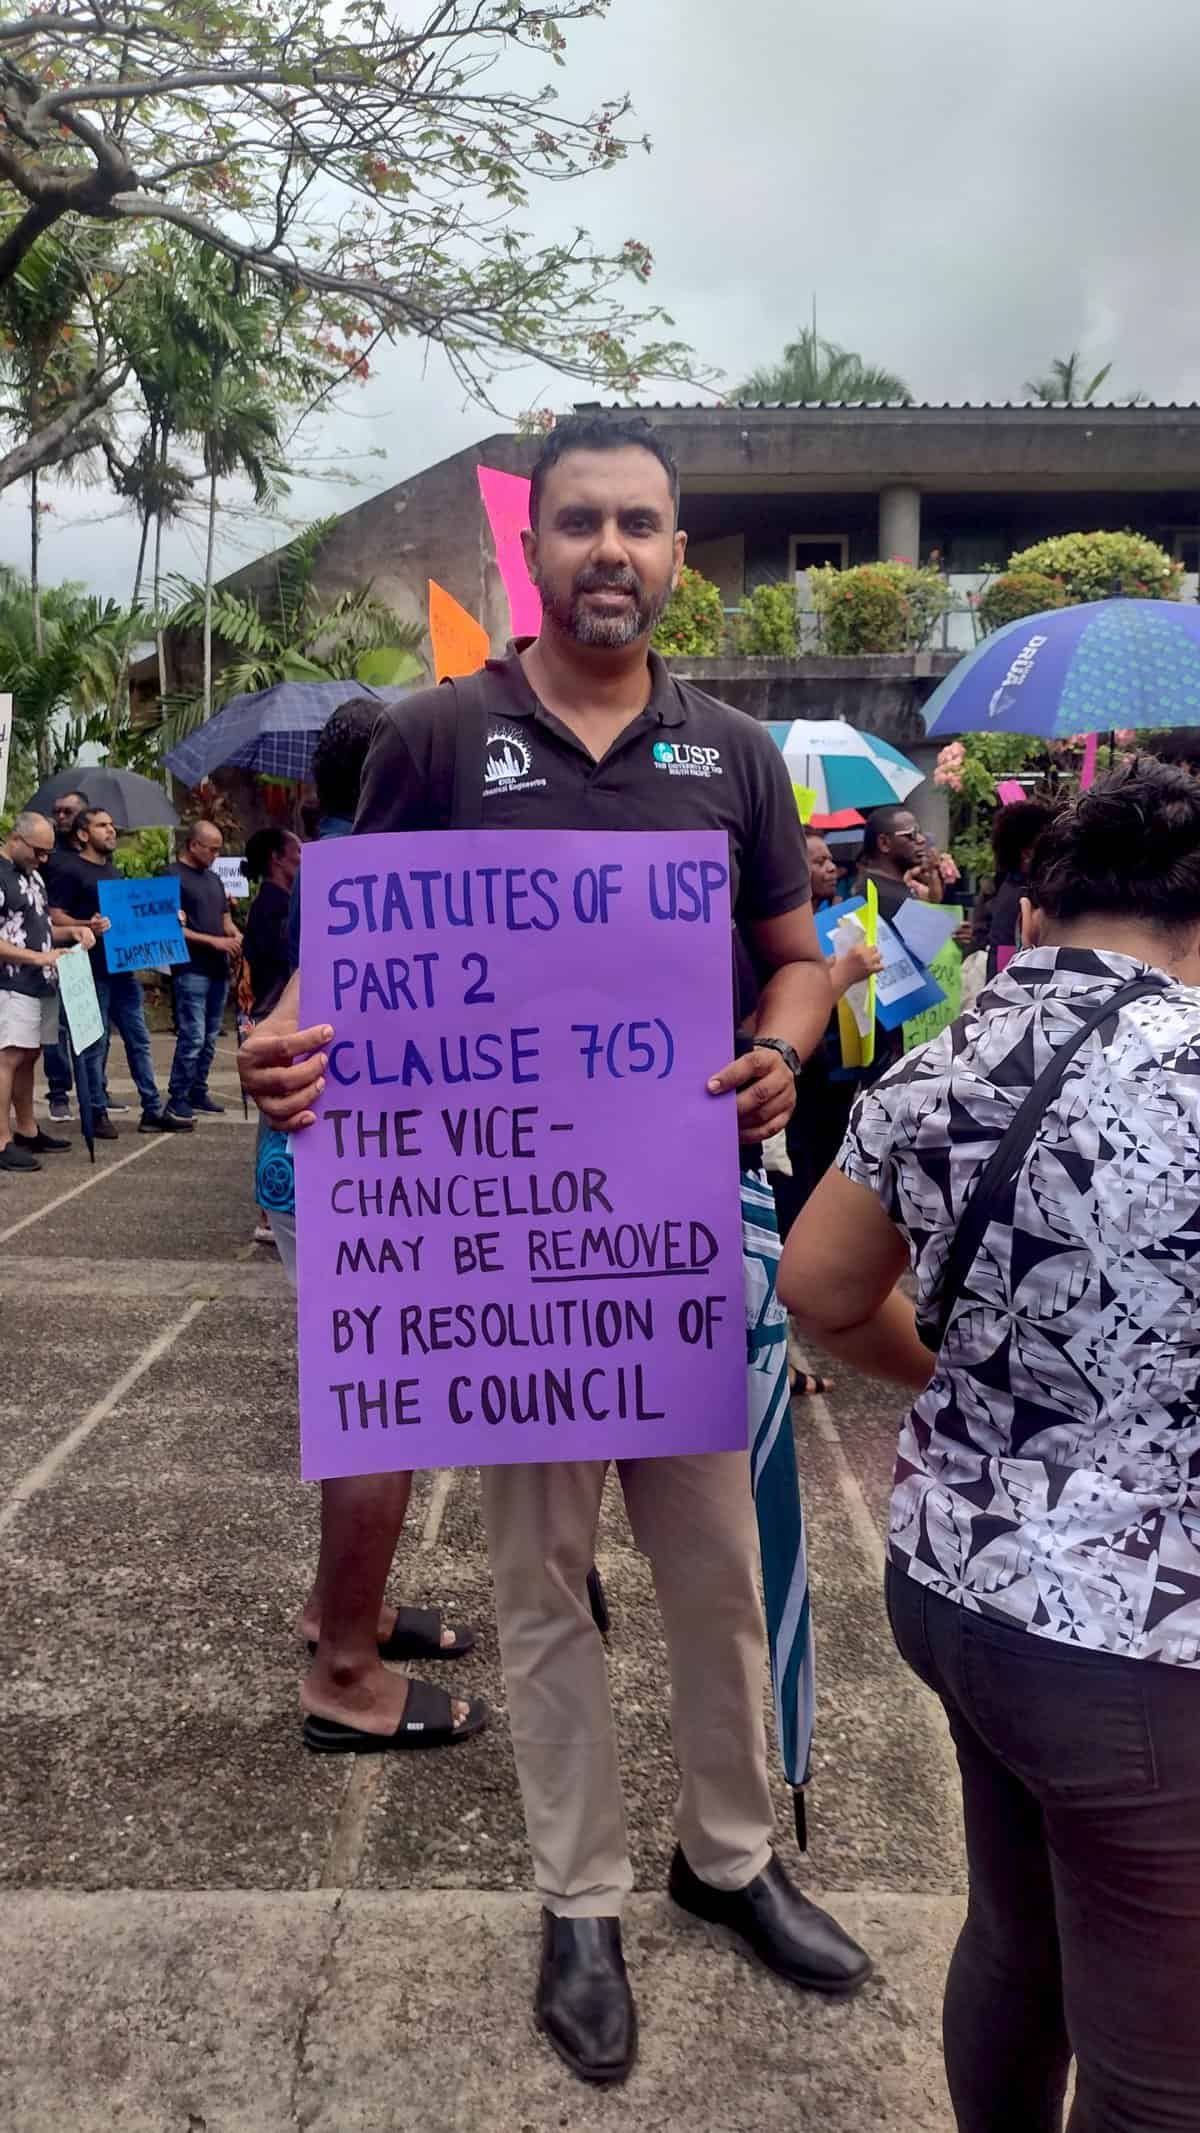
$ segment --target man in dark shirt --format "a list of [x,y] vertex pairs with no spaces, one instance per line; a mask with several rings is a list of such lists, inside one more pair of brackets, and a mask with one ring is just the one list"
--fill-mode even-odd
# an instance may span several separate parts
[[111,1030],[115,1028],[121,1037],[141,1105],[140,1132],[184,1131],[188,1121],[166,1118],[156,1083],[140,984],[136,972],[109,973],[103,937],[112,923],[100,913],[100,883],[122,879],[113,857],[118,835],[108,810],[85,808],[76,818],[72,829],[73,849],[58,849],[47,864],[46,877],[52,916],[59,923],[83,921],[97,938],[90,958],[100,1012],[105,1026],[104,1037],[84,1055],[92,1106],[95,1138],[115,1139],[118,1133],[109,1116],[107,1067]]
[[207,1084],[229,990],[230,968],[241,952],[241,937],[232,919],[224,886],[212,868],[224,844],[221,832],[213,823],[202,819],[191,825],[174,871],[179,879],[184,936],[189,950],[189,962],[172,968],[177,1039],[169,1083],[166,1116],[189,1121],[195,1112],[220,1113],[225,1108],[210,1095]]
[[[56,1039],[43,1047],[43,1063],[48,1089],[48,1107],[51,1118],[63,1121],[71,1116],[72,1079],[67,1037],[60,1009]],[[76,819],[88,804],[84,795],[76,790],[61,794],[53,801],[51,809],[54,833],[54,854],[69,853],[74,849],[73,831]]]
[[46,1134],[37,1124],[33,1112],[34,1073],[39,1049],[45,1045],[57,1021],[57,948],[78,943],[91,950],[95,937],[84,927],[54,925],[40,871],[53,850],[51,826],[43,816],[27,811],[18,816],[7,839],[0,843],[0,1171],[41,1169],[40,1155],[67,1151],[70,1142]]
[[[914,897],[929,901],[934,870],[931,866],[931,845],[910,809],[902,805],[888,805],[872,810],[865,827],[858,894],[867,878],[876,886],[880,916],[890,922],[905,902]],[[940,879],[932,900],[942,901]]]
[[[545,610],[541,634],[452,689],[424,692],[384,714],[369,755],[355,832],[441,828],[723,830],[729,838],[735,915],[762,979],[746,1049],[708,1082],[714,1098],[733,1093],[746,1162],[791,1113],[799,1064],[822,1040],[832,998],[813,923],[804,843],[787,772],[767,730],[674,677],[648,645],[681,568],[687,538],[677,530],[678,475],[659,437],[647,424],[616,417],[563,423],[547,439],[533,477],[527,558]],[[482,1484],[513,1738],[544,1919],[536,2017],[556,2050],[585,2080],[623,2080],[633,2063],[637,2029],[619,1941],[620,1900],[631,1885],[604,1657],[584,1591],[606,1470],[603,1461],[488,1468]],[[774,1856],[762,1705],[764,1643],[747,1454],[622,1462],[621,1479],[636,1537],[651,1558],[671,1659],[673,1725],[683,1781],[671,1892],[681,1905],[736,1930],[768,1965],[793,1982],[842,1993],[858,1988],[871,1965],[833,1921],[804,1902]],[[311,1124],[331,1032],[297,1029],[293,988],[242,1050],[243,1084],[278,1124]]]
[[275,1005],[286,984],[292,968],[288,945],[288,927],[292,887],[300,867],[301,845],[294,832],[272,826],[252,833],[246,848],[246,875],[258,888],[248,914],[243,940],[243,952],[250,980],[250,1016],[257,1022]]

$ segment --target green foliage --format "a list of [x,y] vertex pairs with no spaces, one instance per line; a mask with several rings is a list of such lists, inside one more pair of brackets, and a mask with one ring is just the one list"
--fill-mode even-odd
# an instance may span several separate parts
[[[213,701],[217,708],[238,694],[258,692],[282,681],[363,679],[363,660],[377,658],[404,681],[421,678],[423,631],[374,597],[370,582],[322,607],[314,582],[319,550],[338,521],[330,517],[305,528],[273,560],[273,578],[262,593],[241,594],[218,586],[212,593],[213,634],[236,654],[216,676]],[[172,631],[194,633],[203,628],[205,589],[175,579],[171,584],[179,599],[168,620]],[[203,696],[172,699],[166,707],[163,731],[167,746],[173,745],[204,720]]]
[[90,739],[109,740],[110,720],[129,643],[144,626],[143,618],[111,601],[101,602],[72,584],[46,590],[41,603],[41,650],[38,646],[30,585],[19,573],[7,569],[0,574],[0,691],[12,694],[14,739],[35,755],[40,776],[75,760],[81,743]]
[[679,582],[656,628],[653,640],[654,648],[665,656],[713,657],[721,651],[724,633],[724,615],[719,589],[696,570],[685,566],[680,574]]
[[934,782],[947,788],[950,794],[951,850],[959,866],[977,881],[992,870],[991,824],[997,805],[997,780],[1034,775],[1040,779],[1055,776],[1057,750],[1042,738],[996,733],[970,733],[942,748],[934,774]]
[[[544,241],[532,235],[531,192],[609,168],[650,143],[627,130],[628,97],[610,98],[575,116],[560,104],[550,83],[527,79],[531,57],[561,67],[566,31],[607,14],[609,0],[435,0],[401,11],[378,0],[299,0],[285,7],[243,0],[120,0],[120,5],[43,6],[0,25],[5,107],[20,117],[3,162],[8,242],[0,280],[17,280],[46,225],[70,243],[100,234],[122,254],[154,251],[167,227],[214,246],[237,274],[271,282],[307,305],[347,374],[365,375],[379,336],[440,346],[460,384],[485,402],[497,373],[531,359],[623,396],[648,376],[697,375],[665,312],[640,300],[653,268],[649,249],[635,238],[597,249],[581,225]],[[121,360],[99,280],[80,309],[92,376],[115,391]],[[37,434],[41,465],[63,458],[44,423]],[[28,463],[0,454],[0,485],[29,471]]]
[[[1067,358],[1052,358],[1048,375],[1026,381],[1024,390],[1032,398],[1044,403],[1091,404],[1106,383],[1113,367],[1110,360],[1089,378],[1086,374],[1084,359],[1077,350],[1072,350]],[[1129,391],[1118,396],[1122,402],[1142,402],[1147,396],[1139,391]]]
[[757,586],[749,597],[741,602],[734,626],[734,638],[737,650],[744,656],[795,657],[798,647],[798,616],[795,587],[788,583]]
[[906,609],[904,649],[923,650],[932,642],[939,622],[953,604],[953,596],[947,579],[935,565],[919,566],[902,558],[893,558],[876,566],[890,578],[900,594]]
[[114,853],[115,864],[123,877],[134,878],[162,875],[167,871],[172,859],[171,834],[166,828],[150,828],[120,840]]
[[819,336],[815,326],[800,330],[796,341],[785,346],[780,364],[759,368],[732,392],[735,400],[778,402],[874,402],[879,401],[910,402],[913,396],[908,385],[894,373],[865,362],[861,356]]
[[1183,565],[1173,561],[1162,547],[1142,535],[1127,531],[1072,533],[1046,539],[1010,556],[1009,573],[1039,572],[1062,581],[1064,604],[1073,605],[1115,597],[1177,599],[1182,595]]
[[392,645],[364,652],[355,663],[355,678],[369,688],[400,687],[414,683],[422,678],[424,670],[421,660],[414,654]]
[[1059,608],[1067,604],[1066,589],[1061,579],[1038,569],[1010,569],[991,581],[979,596],[977,615],[983,633],[988,634],[1023,617]]
[[836,656],[901,652],[905,647],[912,616],[894,566],[871,564],[840,572],[829,564],[808,572],[813,601],[822,623],[822,651]]

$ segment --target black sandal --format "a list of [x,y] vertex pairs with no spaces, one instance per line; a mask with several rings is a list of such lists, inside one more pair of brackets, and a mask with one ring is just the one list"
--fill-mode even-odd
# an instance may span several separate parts
[[316,1753],[378,1753],[455,1745],[481,1733],[489,1723],[490,1711],[484,1698],[469,1698],[467,1716],[460,1726],[454,1725],[451,1700],[445,1691],[420,1679],[411,1679],[403,1718],[392,1734],[378,1734],[312,1714],[305,1715],[302,1732],[305,1747]]
[[[396,1613],[396,1622],[388,1638],[379,1642],[379,1655],[384,1661],[437,1660],[456,1659],[466,1655],[476,1647],[476,1632],[468,1628],[455,1628],[453,1644],[443,1645],[441,1641],[444,1625],[440,1610],[400,1607]],[[310,1656],[316,1652],[316,1644],[310,1641],[307,1646]]]

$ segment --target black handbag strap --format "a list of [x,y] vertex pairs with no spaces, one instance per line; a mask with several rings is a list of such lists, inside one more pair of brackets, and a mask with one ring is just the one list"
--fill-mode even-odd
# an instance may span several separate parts
[[920,1331],[927,1346],[940,1350],[1000,1196],[1017,1176],[1049,1106],[1064,1081],[1070,1062],[1090,1036],[1134,999],[1165,990],[1162,979],[1136,979],[1125,983],[1088,1014],[1073,1035],[1060,1047],[1030,1089],[981,1174],[962,1211],[931,1312],[924,1315]]
[[431,783],[442,818],[441,826],[448,829],[478,829],[482,823],[484,757],[489,719],[495,715],[494,693],[485,670],[475,675],[444,680],[440,688],[450,696],[434,727]]

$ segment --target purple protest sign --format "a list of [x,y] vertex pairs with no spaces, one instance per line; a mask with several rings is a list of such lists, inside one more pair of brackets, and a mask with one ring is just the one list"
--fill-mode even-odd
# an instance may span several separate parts
[[734,1100],[708,1094],[706,1079],[732,1056],[731,937],[727,841],[720,835],[482,831],[333,840],[308,848],[302,865],[302,1022],[335,1028],[316,1124],[296,1139],[302,1471],[306,1479],[393,1470],[731,1450],[747,1445],[745,1329]]

